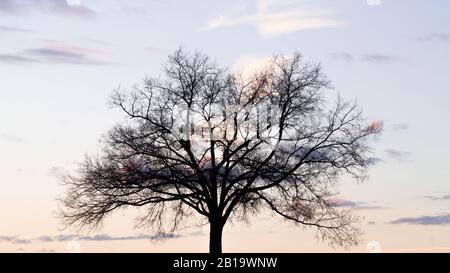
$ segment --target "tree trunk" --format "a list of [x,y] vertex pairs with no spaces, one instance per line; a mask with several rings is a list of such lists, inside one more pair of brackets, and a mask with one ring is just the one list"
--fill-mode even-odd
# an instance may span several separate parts
[[211,253],[218,254],[222,253],[222,233],[224,225],[224,223],[220,220],[213,219],[215,220],[210,219],[210,233],[209,252]]

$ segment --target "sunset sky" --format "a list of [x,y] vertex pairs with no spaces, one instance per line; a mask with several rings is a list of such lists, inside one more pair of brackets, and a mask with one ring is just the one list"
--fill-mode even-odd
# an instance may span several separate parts
[[[208,227],[195,227],[180,231],[163,242],[153,242],[151,232],[134,228],[135,209],[119,211],[106,221],[103,229],[93,231],[64,229],[56,217],[57,198],[65,191],[60,182],[62,176],[73,171],[86,154],[95,155],[98,150],[98,140],[111,126],[124,119],[119,110],[110,108],[107,102],[112,90],[119,86],[126,88],[138,83],[148,75],[158,76],[168,54],[180,46],[201,51],[215,58],[219,64],[236,71],[253,70],[274,54],[300,52],[309,60],[321,63],[334,88],[328,91],[332,97],[338,94],[347,99],[357,98],[368,120],[384,123],[384,132],[373,140],[377,164],[369,170],[369,179],[360,185],[347,176],[340,180],[338,197],[341,206],[351,208],[355,214],[364,217],[360,225],[365,232],[361,245],[348,251],[450,251],[450,76],[450,2],[446,0],[247,0],[241,1],[103,0],[0,0],[0,252],[98,252],[205,252],[208,248]],[[249,223],[230,223],[225,227],[224,252],[309,252],[345,251],[315,240],[315,231],[292,225],[273,215],[264,213]]]

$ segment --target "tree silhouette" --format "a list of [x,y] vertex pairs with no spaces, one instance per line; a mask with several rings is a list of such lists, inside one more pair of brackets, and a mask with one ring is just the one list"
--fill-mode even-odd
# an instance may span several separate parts
[[339,176],[349,174],[358,179],[364,179],[370,160],[369,136],[380,132],[381,128],[367,124],[356,104],[338,99],[332,104],[324,99],[323,90],[331,86],[318,65],[306,62],[300,54],[273,57],[266,67],[248,76],[237,75],[219,67],[206,56],[198,52],[188,53],[180,49],[172,54],[164,68],[164,78],[147,78],[143,84],[130,91],[114,90],[111,102],[126,114],[127,120],[111,129],[102,139],[101,153],[95,157],[86,157],[76,175],[66,177],[67,192],[61,200],[61,216],[67,226],[74,225],[96,227],[112,212],[122,207],[142,207],[145,212],[139,219],[139,225],[146,225],[161,235],[172,232],[197,216],[210,226],[210,253],[222,253],[222,230],[229,219],[241,220],[266,208],[285,219],[301,225],[315,227],[319,238],[336,245],[347,246],[357,244],[360,232],[355,224],[356,218],[330,201],[335,194],[334,187]]

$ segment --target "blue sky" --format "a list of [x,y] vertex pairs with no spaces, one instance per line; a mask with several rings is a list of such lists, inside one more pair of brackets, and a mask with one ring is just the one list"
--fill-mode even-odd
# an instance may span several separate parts
[[[162,64],[169,53],[181,45],[188,49],[197,49],[216,58],[219,63],[232,69],[252,69],[274,54],[301,51],[307,59],[322,63],[324,71],[332,81],[335,90],[328,91],[332,97],[338,94],[348,99],[357,98],[368,119],[383,121],[385,131],[374,142],[379,163],[369,171],[369,181],[359,185],[347,177],[341,179],[340,196],[346,205],[355,205],[354,212],[364,217],[365,241],[378,241],[384,250],[429,250],[450,251],[450,174],[448,154],[450,150],[450,80],[448,76],[450,69],[450,5],[449,1],[401,0],[350,0],[332,1],[290,0],[202,1],[36,0],[0,0],[0,195],[0,251],[38,251],[43,250],[66,251],[66,240],[38,240],[42,235],[55,236],[76,231],[62,231],[54,214],[56,210],[56,197],[64,191],[57,179],[75,169],[75,162],[82,160],[85,153],[96,154],[98,137],[122,118],[120,112],[109,108],[107,102],[111,90],[119,86],[128,87],[140,82],[147,75],[158,75]],[[279,251],[334,251],[327,246],[310,238],[314,233],[268,220],[262,215],[249,227],[242,225],[230,226],[224,241],[224,251],[261,251],[275,249]],[[206,250],[208,236],[194,230],[160,244],[149,243],[146,236],[128,240],[127,251],[203,251],[191,243],[201,239]],[[101,232],[124,240],[144,231],[134,231],[131,212],[112,217]],[[101,235],[104,240],[81,240],[86,249],[94,251],[116,251],[121,240],[109,240]],[[258,243],[261,236],[267,237],[267,245]],[[295,235],[295,240],[288,240],[286,232]],[[354,251],[366,251],[364,243]]]

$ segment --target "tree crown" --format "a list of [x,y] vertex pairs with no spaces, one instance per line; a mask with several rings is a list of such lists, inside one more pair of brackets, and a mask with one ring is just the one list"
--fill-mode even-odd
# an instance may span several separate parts
[[146,208],[139,223],[152,227],[160,234],[174,231],[186,219],[196,213],[211,221],[225,222],[232,217],[243,219],[265,207],[287,220],[303,225],[316,227],[320,238],[327,239],[333,244],[348,246],[357,243],[360,232],[353,224],[356,219],[347,211],[339,209],[331,200],[337,178],[346,173],[363,180],[370,162],[369,136],[380,132],[381,127],[367,125],[357,104],[337,99],[333,105],[324,100],[323,90],[331,86],[318,65],[305,62],[301,54],[296,53],[291,56],[274,56],[266,68],[246,78],[219,67],[210,58],[198,52],[188,53],[180,49],[170,56],[162,78],[147,78],[143,84],[130,91],[115,90],[111,98],[112,104],[124,112],[128,120],[112,128],[102,139],[102,151],[98,157],[86,157],[77,175],[66,177],[68,190],[62,201],[62,217],[68,225],[95,226],[101,224],[105,217],[118,208],[130,206]]

